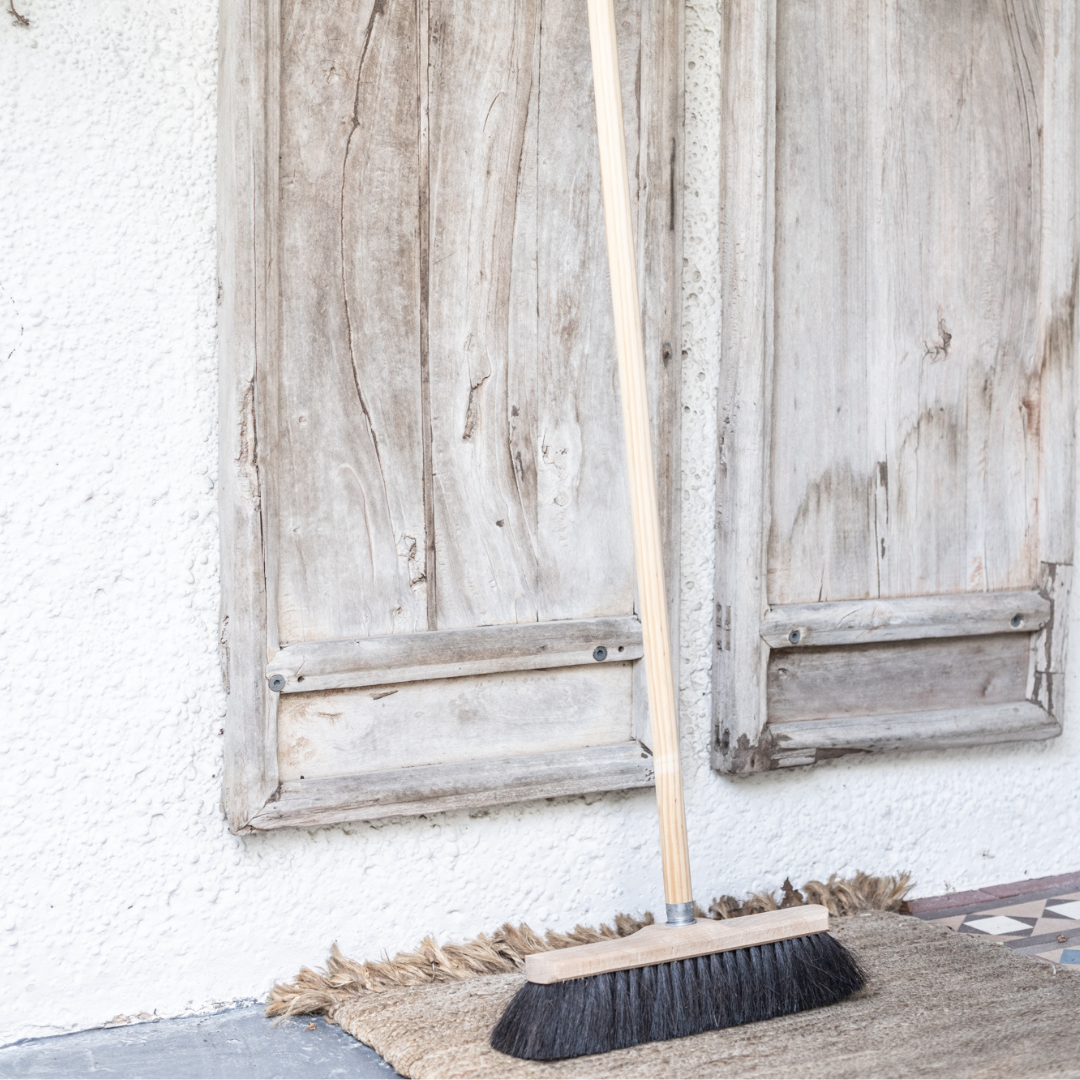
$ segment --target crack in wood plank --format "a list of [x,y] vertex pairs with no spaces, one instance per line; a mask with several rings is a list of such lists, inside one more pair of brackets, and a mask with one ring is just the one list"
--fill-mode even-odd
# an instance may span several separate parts
[[423,575],[426,583],[426,625],[428,631],[438,630],[438,596],[431,390],[429,325],[430,317],[430,153],[429,111],[430,107],[430,0],[417,0],[417,95],[419,278],[419,303],[420,307],[419,348],[422,461],[422,501],[425,536]]
[[342,296],[355,391],[371,440],[383,483],[384,495],[389,506],[389,494],[377,436],[369,409],[364,399],[356,360],[346,267],[346,236],[345,215],[346,187],[349,157],[353,139],[362,122],[359,113],[362,79],[365,62],[374,31],[376,19],[386,13],[388,0],[375,0],[365,31],[363,43],[357,67],[352,115],[352,126],[347,136],[342,163],[339,225]]

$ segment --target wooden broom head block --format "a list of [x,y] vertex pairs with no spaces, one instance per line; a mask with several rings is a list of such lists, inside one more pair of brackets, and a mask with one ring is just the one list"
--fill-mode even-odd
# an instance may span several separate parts
[[525,961],[525,978],[531,983],[548,984],[609,972],[643,967],[759,945],[828,931],[829,917],[826,907],[818,905],[807,905],[724,920],[701,919],[689,926],[675,927],[659,924],[649,925],[627,937],[529,955]]

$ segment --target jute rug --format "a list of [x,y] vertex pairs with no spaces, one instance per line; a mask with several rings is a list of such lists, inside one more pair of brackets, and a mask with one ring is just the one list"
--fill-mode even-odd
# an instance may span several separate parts
[[523,978],[516,973],[372,992],[360,991],[326,1011],[330,1020],[380,1053],[402,1075],[413,1078],[612,1077],[1080,1077],[1080,972],[1021,957],[1007,948],[900,915],[878,911],[833,919],[833,933],[860,956],[871,977],[869,988],[838,1006],[747,1026],[585,1058],[549,1063],[520,1062],[488,1048],[489,1033]]

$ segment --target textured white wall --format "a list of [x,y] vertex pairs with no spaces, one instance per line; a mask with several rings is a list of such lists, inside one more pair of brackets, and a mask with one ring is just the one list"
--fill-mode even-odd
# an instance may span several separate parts
[[[517,919],[560,928],[662,903],[651,794],[611,795],[412,820],[237,838],[229,835],[218,807],[223,699],[217,661],[216,381],[214,204],[216,9],[213,0],[21,0],[29,30],[0,19],[0,596],[0,700],[4,700],[0,763],[0,980],[7,1000],[0,1041],[96,1025],[118,1014],[171,1014],[265,992],[273,979],[322,960],[333,939],[358,958],[413,945],[425,931],[453,939]],[[699,900],[848,870],[914,871],[921,894],[1080,869],[1074,829],[1080,807],[1080,716],[1066,717],[1066,735],[1048,744],[842,761],[734,782],[711,773],[707,759],[717,343],[717,153],[719,12],[715,0],[690,0],[687,11],[686,323],[681,684],[691,841]]]

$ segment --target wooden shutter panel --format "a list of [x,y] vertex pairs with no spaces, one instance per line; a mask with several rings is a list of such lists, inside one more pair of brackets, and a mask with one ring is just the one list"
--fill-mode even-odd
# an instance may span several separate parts
[[1073,559],[1074,498],[1073,429],[1077,274],[1075,5],[1055,0],[1022,4],[777,0],[771,5],[734,0],[725,9],[723,335],[717,589],[715,768],[738,773],[807,764],[840,754],[1048,738],[1059,733],[1067,605]]
[[[585,13],[575,0],[520,0],[496,9],[467,0],[231,0],[223,6],[221,204],[223,314],[222,465],[224,628],[230,690],[225,804],[234,829],[306,825],[651,784],[622,441]],[[679,9],[671,0],[619,8],[628,126],[646,307],[645,322],[663,487],[674,490],[678,372],[677,156]]]

